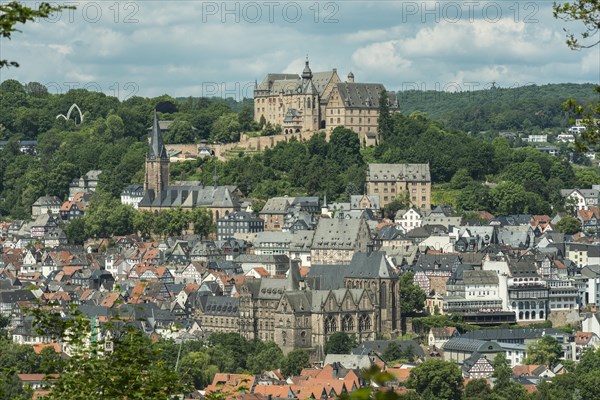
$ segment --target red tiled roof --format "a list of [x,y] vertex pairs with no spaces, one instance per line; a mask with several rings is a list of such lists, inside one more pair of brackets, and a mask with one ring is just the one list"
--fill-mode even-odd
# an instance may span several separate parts
[[43,343],[41,344],[34,344],[33,346],[34,352],[39,355],[44,348],[53,348],[57,354],[58,353],[60,352],[59,345],[58,343]]
[[575,343],[578,344],[588,344],[593,336],[593,332],[576,332],[575,335]]

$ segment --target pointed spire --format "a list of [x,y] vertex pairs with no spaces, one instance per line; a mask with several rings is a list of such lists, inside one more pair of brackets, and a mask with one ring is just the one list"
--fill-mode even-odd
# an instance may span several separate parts
[[300,285],[299,284],[301,277],[298,262],[293,260],[289,257],[289,267],[287,272],[286,281],[286,291],[290,291],[299,290]]
[[307,55],[305,63],[305,67],[302,74],[302,79],[307,80],[311,80],[313,76],[310,68],[309,65],[308,55]]
[[154,111],[154,118],[153,123],[150,140],[150,147],[148,155],[149,158],[159,159],[164,159],[168,158],[165,146],[164,145],[162,137],[162,133],[159,126],[156,109]]

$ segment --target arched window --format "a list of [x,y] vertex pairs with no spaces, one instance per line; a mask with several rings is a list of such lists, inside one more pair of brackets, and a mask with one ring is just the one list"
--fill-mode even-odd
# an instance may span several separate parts
[[525,313],[525,319],[528,320],[530,319],[530,313],[531,312],[527,311]]
[[334,316],[327,316],[324,321],[325,333],[332,333],[337,331],[337,322]]
[[539,318],[542,319],[544,318],[544,311],[540,311]]
[[358,329],[360,332],[365,331],[369,331],[371,328],[371,320],[369,315],[359,315]]
[[536,319],[536,311],[532,311],[532,319]]
[[523,319],[523,315],[524,315],[522,311],[520,312],[519,313],[519,320],[522,320]]
[[354,321],[351,315],[347,314],[342,317],[341,326],[343,332],[353,331],[354,329]]

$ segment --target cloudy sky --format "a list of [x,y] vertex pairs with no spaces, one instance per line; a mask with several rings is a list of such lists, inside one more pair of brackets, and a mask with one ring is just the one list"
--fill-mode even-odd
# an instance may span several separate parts
[[20,62],[21,68],[0,69],[0,79],[16,79],[23,82],[36,81],[46,84],[53,93],[66,91],[70,87],[86,87],[125,99],[131,95],[152,96],[167,94],[174,96],[203,96],[221,95],[239,98],[252,96],[253,80],[261,81],[268,72],[301,73],[306,55],[314,72],[337,68],[342,80],[352,70],[358,82],[382,82],[388,89],[469,90],[488,87],[493,82],[502,87],[565,82],[600,82],[600,48],[573,52],[566,47],[563,28],[579,29],[579,25],[553,19],[550,1],[352,1],[226,1],[165,0],[123,1],[71,1],[78,9],[57,15],[50,21],[40,21],[23,26],[23,32],[14,34],[12,40],[0,39],[0,57]]

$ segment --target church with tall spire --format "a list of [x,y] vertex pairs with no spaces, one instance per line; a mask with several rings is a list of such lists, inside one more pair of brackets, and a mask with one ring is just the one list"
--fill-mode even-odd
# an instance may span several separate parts
[[145,165],[144,193],[142,199],[137,205],[138,209],[143,210],[156,211],[173,208],[180,208],[187,211],[199,207],[207,208],[212,212],[214,221],[232,212],[240,210],[240,204],[237,195],[237,188],[233,186],[219,186],[215,175],[214,186],[205,186],[203,182],[193,181],[169,182],[170,162],[168,153],[164,144],[163,137],[156,111],[154,111],[153,124],[149,134],[149,145]]
[[159,125],[156,110],[154,114],[153,124],[149,140],[149,148],[146,156],[145,169],[144,192],[153,191],[155,195],[166,189],[169,185],[169,158],[163,142],[162,135]]

